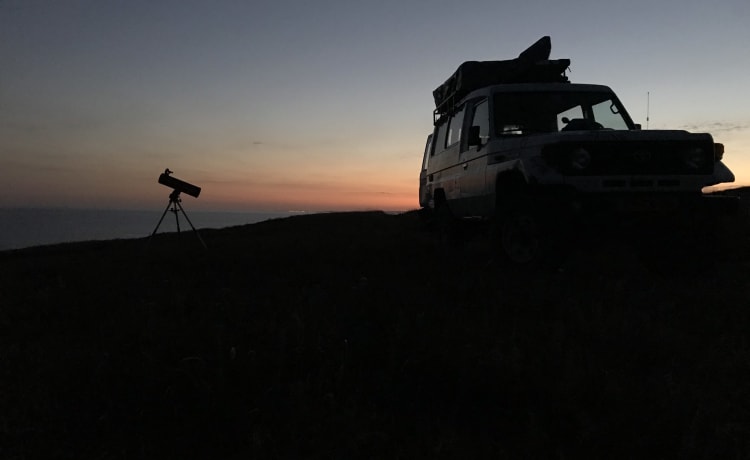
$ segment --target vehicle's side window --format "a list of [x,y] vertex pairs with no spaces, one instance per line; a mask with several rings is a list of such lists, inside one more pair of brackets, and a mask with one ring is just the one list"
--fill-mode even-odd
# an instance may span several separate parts
[[422,169],[423,171],[428,169],[429,161],[430,156],[434,155],[432,139],[433,139],[433,135],[431,133],[427,138],[425,149],[425,153],[423,157],[423,162]]
[[584,118],[582,106],[578,105],[557,114],[557,125],[558,131],[562,130],[568,123],[562,121],[564,117],[569,120],[580,119]]
[[595,121],[602,125],[605,128],[620,130],[627,130],[628,128],[627,124],[622,117],[615,103],[610,98],[597,104],[592,105],[592,111]]
[[448,132],[445,145],[447,147],[458,143],[461,137],[461,133],[463,124],[464,117],[465,107],[463,107],[452,115],[448,123]]
[[475,104],[471,127],[478,126],[479,128],[479,135],[482,145],[486,144],[489,138],[489,111],[487,99],[485,99],[476,105]]
[[446,136],[448,123],[444,121],[438,127],[436,132],[436,136],[433,140],[434,146],[431,153],[432,156],[436,155],[444,151],[446,143]]

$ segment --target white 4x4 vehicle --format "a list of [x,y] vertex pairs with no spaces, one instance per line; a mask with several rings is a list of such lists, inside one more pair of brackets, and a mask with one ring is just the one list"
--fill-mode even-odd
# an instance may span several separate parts
[[734,174],[722,163],[723,145],[714,142],[710,134],[671,130],[642,130],[633,121],[613,91],[608,86],[570,83],[564,73],[570,63],[568,59],[549,60],[550,38],[544,37],[515,59],[504,61],[466,62],[442,85],[435,90],[434,132],[428,136],[420,176],[419,197],[420,207],[433,209],[436,216],[444,221],[466,217],[492,219],[499,223],[503,250],[515,262],[524,263],[536,260],[544,249],[544,241],[560,224],[562,215],[603,211],[630,212],[644,209],[660,212],[678,208],[697,212],[709,207],[724,207],[722,200],[708,199],[702,192],[703,187],[734,181]]

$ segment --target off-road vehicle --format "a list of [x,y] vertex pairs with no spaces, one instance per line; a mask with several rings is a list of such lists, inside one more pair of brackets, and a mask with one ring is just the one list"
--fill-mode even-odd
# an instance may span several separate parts
[[688,214],[732,206],[701,193],[704,187],[734,181],[733,173],[722,163],[723,145],[715,142],[710,134],[671,130],[640,130],[611,88],[601,85],[571,83],[566,75],[570,59],[549,60],[551,46],[550,37],[543,37],[514,59],[501,61],[471,61],[462,63],[453,75],[433,92],[436,106],[433,115],[434,130],[427,139],[420,176],[419,203],[444,224],[456,218],[477,217],[496,222],[503,251],[515,262],[528,263],[538,259],[571,216],[609,212],[625,218],[641,211],[664,215],[676,209]]

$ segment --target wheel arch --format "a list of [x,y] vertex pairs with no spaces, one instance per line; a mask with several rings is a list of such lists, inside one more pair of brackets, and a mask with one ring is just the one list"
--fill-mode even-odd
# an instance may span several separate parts
[[495,180],[495,206],[496,208],[502,205],[509,195],[527,191],[529,185],[525,177],[521,171],[515,169],[498,173]]
[[435,207],[437,207],[441,205],[447,205],[447,198],[445,192],[443,188],[438,188],[433,191],[433,198]]

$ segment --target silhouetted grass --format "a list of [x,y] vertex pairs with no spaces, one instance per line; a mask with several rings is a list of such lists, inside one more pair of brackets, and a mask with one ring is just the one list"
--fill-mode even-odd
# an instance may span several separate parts
[[461,244],[443,246],[426,230],[416,214],[344,213],[301,216],[201,233],[210,250],[205,252],[191,233],[158,235],[147,246],[146,239],[60,245],[0,253],[0,457],[7,458],[467,458],[613,457],[744,458],[750,457],[750,346],[747,340],[750,255],[747,209],[738,218],[718,225],[713,247],[717,263],[707,270],[654,269],[637,255],[633,238],[615,232],[585,235],[559,271],[518,271],[497,258],[483,229],[468,231]]

